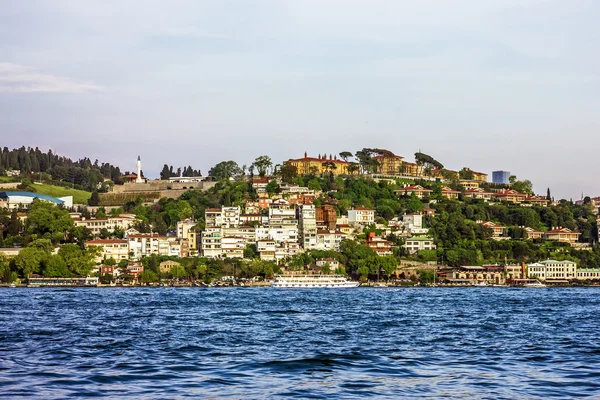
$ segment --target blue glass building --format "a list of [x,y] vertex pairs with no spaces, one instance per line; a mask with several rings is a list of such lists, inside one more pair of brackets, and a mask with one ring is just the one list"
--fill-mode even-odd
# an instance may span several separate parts
[[502,184],[509,184],[510,171],[505,171],[499,170],[501,171],[493,171],[492,174],[492,181],[493,183]]

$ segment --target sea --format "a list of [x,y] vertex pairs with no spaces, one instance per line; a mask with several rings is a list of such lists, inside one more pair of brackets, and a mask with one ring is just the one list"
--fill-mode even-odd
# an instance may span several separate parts
[[309,399],[402,398],[411,399],[505,399],[600,398],[600,288],[447,288],[439,287],[322,289],[222,288],[8,288],[0,290],[0,399],[27,398],[54,399],[99,397],[121,399],[231,398],[236,399],[291,398]]

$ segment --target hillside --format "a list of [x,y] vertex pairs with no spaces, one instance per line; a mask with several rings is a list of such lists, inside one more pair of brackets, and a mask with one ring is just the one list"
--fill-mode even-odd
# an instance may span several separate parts
[[86,191],[63,187],[44,184],[34,184],[30,186],[37,193],[59,198],[60,197],[73,196],[73,204],[87,204],[88,199],[91,197],[91,193]]

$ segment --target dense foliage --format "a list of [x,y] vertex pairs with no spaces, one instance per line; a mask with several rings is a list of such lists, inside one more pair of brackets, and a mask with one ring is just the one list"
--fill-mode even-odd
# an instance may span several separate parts
[[115,183],[121,183],[121,172],[119,168],[107,163],[100,164],[98,160],[92,161],[88,158],[84,158],[77,161],[73,161],[69,158],[56,155],[50,150],[45,153],[36,148],[22,148],[10,150],[5,146],[0,154],[0,175],[4,174],[7,169],[20,170],[22,174],[30,174],[31,178],[40,178],[43,173],[46,180],[51,180],[59,182],[67,182],[72,185],[76,185],[80,188],[90,191],[98,189],[99,184],[102,184],[104,177],[111,179]]

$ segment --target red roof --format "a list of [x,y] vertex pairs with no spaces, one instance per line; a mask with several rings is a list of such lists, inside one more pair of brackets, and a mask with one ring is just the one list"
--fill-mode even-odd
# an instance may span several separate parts
[[579,234],[581,233],[573,231],[567,228],[563,228],[565,227],[561,228],[557,228],[547,231],[546,234],[552,234],[565,233],[581,235]]
[[323,163],[326,162],[332,162],[338,164],[349,164],[349,162],[337,159],[322,158],[306,157],[302,157],[304,158],[295,159],[291,159],[287,161],[290,162],[305,162],[314,161]]
[[85,242],[86,245],[93,245],[112,244],[126,244],[128,240],[120,239],[96,239],[89,241]]
[[398,191],[425,191],[432,192],[432,190],[425,188],[419,185],[414,185],[416,186],[407,186],[397,190]]
[[345,233],[335,230],[337,231],[321,230],[317,230],[317,234],[332,234],[345,235]]
[[368,208],[364,207],[360,206],[362,207],[356,207],[352,210],[367,211],[373,211],[375,210]]
[[448,187],[442,187],[441,190],[442,192],[453,193],[460,193],[460,191],[455,190]]

